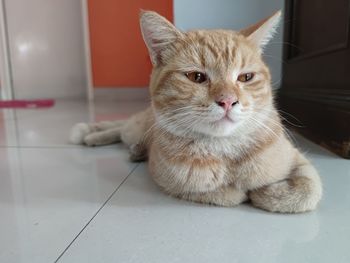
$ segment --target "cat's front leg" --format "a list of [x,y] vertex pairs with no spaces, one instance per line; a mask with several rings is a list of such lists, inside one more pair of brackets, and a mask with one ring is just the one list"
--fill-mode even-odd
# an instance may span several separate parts
[[117,127],[118,128],[113,128],[106,130],[92,133],[85,136],[84,140],[83,140],[85,145],[89,146],[93,146],[106,145],[116,143],[121,141],[121,128]]
[[183,194],[179,196],[180,198],[195,202],[215,205],[222,206],[226,206],[228,207],[235,206],[248,200],[246,193],[238,189],[234,186],[228,185],[230,186],[225,186],[218,189],[214,191],[198,193],[189,193]]
[[262,187],[250,192],[249,195],[253,205],[268,211],[286,213],[297,213],[309,211],[315,209],[321,198],[322,194],[322,186],[320,178],[317,172],[311,164],[299,153],[297,160],[288,178],[284,180]]
[[125,124],[125,120],[119,120],[115,121],[105,121],[93,123],[78,123],[72,127],[70,135],[70,142],[74,144],[84,144],[90,146],[108,144],[120,141],[120,131],[121,127]]

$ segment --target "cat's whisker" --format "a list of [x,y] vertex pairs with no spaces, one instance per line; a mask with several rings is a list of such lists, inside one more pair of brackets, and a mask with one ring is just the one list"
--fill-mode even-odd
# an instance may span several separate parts
[[252,117],[249,119],[262,127],[266,129],[266,131],[270,132],[270,134],[271,134],[277,138],[280,136],[276,134],[269,126],[265,124],[261,121],[253,117]]
[[[297,144],[297,142],[295,138],[291,132],[284,126],[279,122],[278,122],[270,117],[269,115],[262,112],[257,113],[261,115],[262,115],[267,118],[267,120],[280,127],[282,127],[282,128],[286,135],[290,140],[291,141],[293,141],[296,146]],[[270,113],[271,112],[265,109],[265,112],[266,112]],[[262,109],[263,111],[264,111],[264,109]]]
[[300,123],[300,125],[295,124],[289,121],[280,114],[281,118],[282,118],[292,125],[300,128],[304,128],[305,127],[300,120],[291,114],[283,110],[280,110],[280,109],[276,111],[281,112],[284,114],[285,114],[289,116]]

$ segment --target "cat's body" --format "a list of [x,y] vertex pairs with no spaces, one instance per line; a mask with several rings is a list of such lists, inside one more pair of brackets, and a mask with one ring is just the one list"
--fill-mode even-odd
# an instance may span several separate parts
[[73,128],[71,139],[73,143],[84,143],[88,145],[100,145],[122,141],[130,146],[132,160],[143,160],[148,158],[150,173],[156,183],[168,194],[192,201],[227,206],[233,206],[250,199],[255,206],[271,211],[286,212],[301,212],[314,209],[321,198],[322,190],[320,178],[314,168],[290,142],[286,136],[278,114],[273,105],[269,71],[262,61],[259,44],[264,42],[269,28],[276,24],[276,15],[240,33],[223,30],[180,32],[163,18],[152,12],[145,12],[141,18],[141,25],[145,41],[149,49],[154,66],[150,87],[152,102],[151,107],[145,111],[137,114],[124,122],[120,121],[91,124],[79,124]]

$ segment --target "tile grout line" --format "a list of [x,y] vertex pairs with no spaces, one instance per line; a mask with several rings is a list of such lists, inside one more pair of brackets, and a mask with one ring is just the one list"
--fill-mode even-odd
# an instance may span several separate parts
[[78,238],[87,227],[98,214],[105,206],[114,195],[129,177],[136,169],[139,165],[140,164],[136,164],[135,166],[124,179],[110,195],[107,199],[102,205],[95,213],[74,238],[68,245],[61,253],[58,257],[54,262],[55,263],[57,263],[67,251],[71,246]]
[[[12,149],[16,148],[31,149],[36,149],[34,148],[41,149],[84,149],[88,148],[93,149],[97,147],[91,147],[82,145],[80,146],[68,146],[70,145],[64,146],[13,146],[15,145],[6,146],[0,145],[0,149],[8,148],[12,148]],[[105,146],[105,148],[111,148],[111,146]],[[98,148],[101,148],[101,146],[98,147]]]

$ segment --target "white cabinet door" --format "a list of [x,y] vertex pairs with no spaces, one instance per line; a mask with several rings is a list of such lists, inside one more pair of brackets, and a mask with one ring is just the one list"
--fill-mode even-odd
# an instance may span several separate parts
[[10,51],[10,58],[12,71],[14,95],[15,99],[38,98],[82,98],[86,97],[86,88],[87,80],[85,62],[82,8],[80,0],[5,0],[7,22]]

